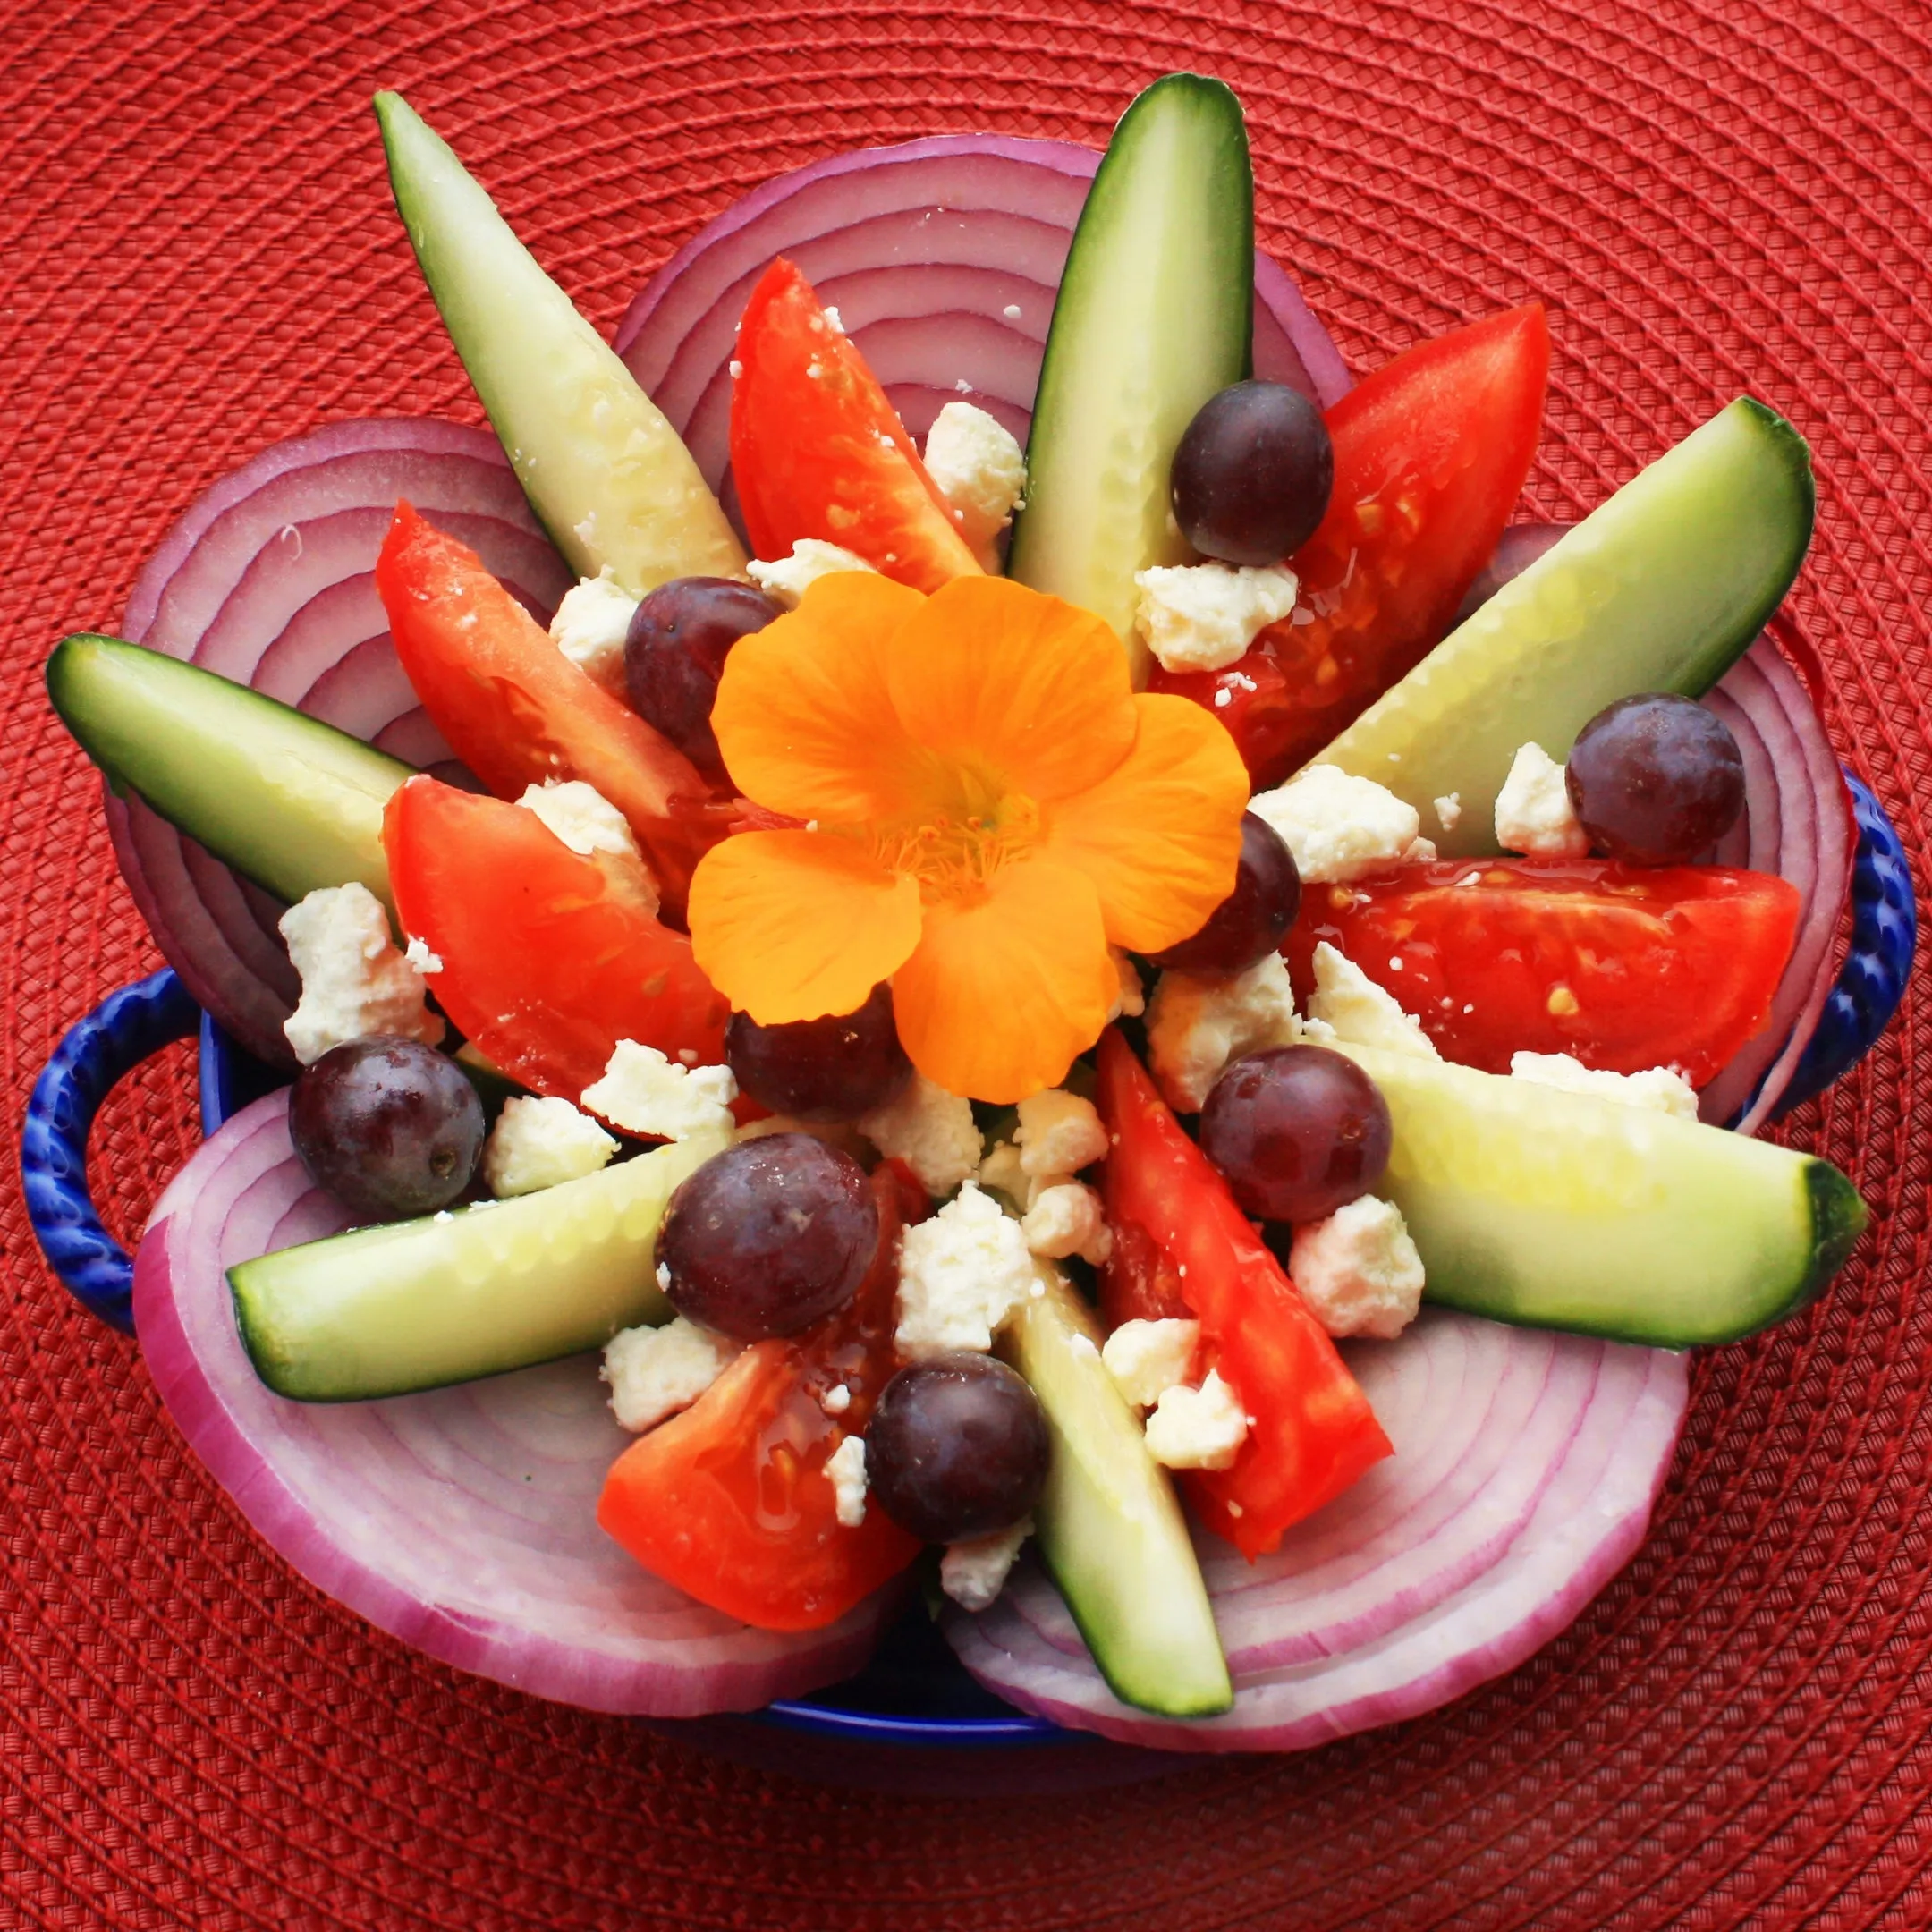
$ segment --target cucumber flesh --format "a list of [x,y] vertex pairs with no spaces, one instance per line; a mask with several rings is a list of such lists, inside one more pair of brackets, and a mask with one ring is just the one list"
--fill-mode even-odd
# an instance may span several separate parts
[[601,1346],[622,1328],[668,1320],[671,1312],[654,1275],[656,1239],[670,1195],[685,1176],[728,1143],[721,1137],[700,1135],[534,1194],[406,1223],[365,1228],[264,1256],[227,1270],[241,1336],[261,1380],[284,1396],[315,1402],[353,1400],[402,1394],[506,1372]]
[[519,242],[487,196],[443,142],[398,95],[375,96],[394,198],[432,297],[527,496],[560,552],[580,576],[596,577],[606,566],[633,597],[682,575],[742,576],[746,557],[722,510],[681,439],[608,346]]
[[1002,1352],[1031,1385],[1046,1412],[1053,1439],[1047,1486],[1034,1513],[1038,1548],[1104,1676],[1123,1702],[1168,1716],[1207,1716],[1230,1708],[1233,1692],[1199,1568],[1171,1479],[1147,1452],[1142,1427],[1100,1362],[1098,1331],[1085,1303],[1055,1270],[1042,1269],[1043,1294],[1027,1302],[1002,1341]]
[[1250,366],[1253,292],[1253,182],[1244,122],[1236,97],[1220,82],[1177,72],[1147,88],[1123,114],[1089,190],[1072,244],[1052,318],[1032,421],[1026,506],[1016,521],[1007,572],[1018,580],[1096,612],[1119,633],[1143,682],[1148,657],[1133,627],[1136,571],[1191,560],[1169,510],[1170,470],[1175,447],[1195,412],[1217,391],[1246,377]]
[[1400,1207],[1425,1265],[1428,1299],[1500,1320],[1572,1330],[1674,1348],[1732,1341],[1784,1318],[1809,1303],[1841,1266],[1866,1222],[1866,1208],[1849,1181],[1831,1165],[1799,1151],[1657,1113],[1442,1062],[1342,1045],[1377,1083],[1389,1106],[1394,1131],[1390,1165],[1378,1191]]
[[390,883],[382,837],[383,808],[413,769],[352,736],[216,674],[123,640],[82,632],[62,640],[45,674],[51,699],[65,726],[116,786],[136,792],[169,823],[265,890],[292,904],[314,889],[359,880],[387,905]]
[[1445,857],[1495,852],[1494,803],[1517,749],[1531,741],[1562,761],[1583,724],[1611,701],[1639,691],[1667,691],[1699,698],[1724,674],[1772,615],[1796,576],[1810,538],[1816,499],[1807,444],[1784,419],[1747,396],[1733,402],[1641,472],[1485,604],[1314,759],[1377,781],[1414,805],[1435,837],[1434,798],[1458,793],[1463,805],[1457,828],[1435,838]]

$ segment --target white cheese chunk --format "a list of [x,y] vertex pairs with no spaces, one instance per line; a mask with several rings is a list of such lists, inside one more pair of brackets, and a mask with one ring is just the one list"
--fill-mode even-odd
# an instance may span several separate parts
[[743,1344],[678,1317],[662,1326],[640,1326],[619,1332],[605,1348],[601,1375],[611,1389],[611,1407],[621,1427],[640,1433],[695,1402],[741,1352]]
[[1064,1181],[1043,1187],[1030,1203],[1021,1221],[1021,1231],[1031,1253],[1052,1260],[1076,1255],[1096,1267],[1104,1265],[1112,1254],[1113,1240],[1098,1193],[1079,1182]]
[[1295,1044],[1301,1036],[1286,965],[1278,954],[1271,954],[1238,975],[1224,976],[1167,971],[1160,977],[1147,1013],[1149,1068],[1169,1105],[1181,1113],[1199,1112],[1215,1083],[1233,1059],[1268,1047]]
[[1128,1402],[1146,1410],[1154,1407],[1168,1389],[1187,1383],[1199,1339],[1199,1321],[1165,1318],[1157,1320],[1134,1319],[1121,1324],[1107,1337],[1101,1352],[1103,1365]]
[[1135,964],[1126,953],[1119,948],[1110,947],[1109,951],[1119,978],[1119,993],[1108,1017],[1109,1022],[1123,1017],[1140,1017],[1145,1013],[1146,1004],[1144,987]]
[[1688,1080],[1673,1067],[1657,1067],[1629,1074],[1589,1068],[1571,1055],[1517,1052],[1512,1055],[1511,1076],[1515,1078],[1623,1105],[1657,1111],[1694,1122],[1698,1117],[1698,1094]]
[[1020,444],[996,419],[982,409],[963,402],[952,402],[942,408],[928,436],[923,459],[928,472],[947,503],[962,538],[987,572],[998,570],[996,540],[1021,504],[1026,484],[1025,457]]
[[1020,1224],[1004,1212],[994,1199],[968,1180],[956,1197],[927,1221],[907,1228],[902,1239],[894,1341],[900,1355],[912,1360],[956,1350],[984,1352],[990,1349],[996,1332],[1034,1290],[1035,1267]]
[[1019,1123],[1014,1135],[1025,1171],[1030,1175],[1071,1174],[1106,1157],[1109,1138],[1093,1103],[1063,1089],[1048,1089],[1021,1100],[1018,1106]]
[[753,560],[747,566],[747,572],[762,591],[786,610],[796,609],[810,585],[825,576],[854,572],[872,572],[873,567],[852,552],[824,540],[806,538],[796,542],[789,557],[770,561]]
[[1320,1221],[1295,1228],[1288,1272],[1312,1313],[1332,1336],[1395,1337],[1414,1319],[1425,1284],[1423,1265],[1399,1209],[1385,1200],[1366,1194]]
[[1247,1436],[1247,1422],[1241,1401],[1216,1370],[1211,1370],[1198,1389],[1181,1384],[1165,1390],[1145,1424],[1146,1441],[1149,1453],[1165,1467],[1175,1469],[1225,1469],[1233,1463]]
[[612,694],[627,699],[624,652],[630,621],[639,603],[616,583],[612,569],[606,565],[597,578],[582,580],[565,594],[550,622],[549,634],[563,654]]
[[301,998],[283,1029],[299,1062],[306,1067],[335,1046],[378,1036],[402,1036],[434,1046],[444,1038],[445,1022],[426,1007],[422,975],[392,941],[387,916],[379,901],[360,882],[313,891],[283,914],[278,928],[301,983]]
[[1453,833],[1460,822],[1463,812],[1459,793],[1452,792],[1433,800],[1433,806],[1444,834]]
[[1326,1023],[1341,1042],[1435,1060],[1442,1056],[1421,1027],[1386,989],[1376,983],[1328,941],[1318,942],[1312,961],[1317,987],[1309,1000],[1309,1015]]
[[933,1198],[945,1197],[978,1172],[984,1150],[984,1140],[974,1120],[970,1103],[916,1073],[892,1100],[861,1116],[856,1124],[884,1157],[903,1160]]
[[581,1094],[581,1105],[623,1131],[643,1138],[677,1141],[707,1132],[730,1132],[734,1125],[729,1105],[737,1096],[736,1080],[727,1066],[687,1067],[669,1061],[660,1050],[629,1040],[619,1040],[602,1078]]
[[1305,770],[1282,786],[1254,795],[1248,808],[1265,820],[1289,846],[1303,884],[1343,883],[1395,864],[1434,859],[1435,846],[1419,836],[1420,818],[1416,809],[1378,783],[1318,764]]
[[589,784],[581,780],[559,781],[552,779],[528,786],[516,803],[531,812],[568,848],[584,857],[602,852],[641,863],[641,854],[632,832],[620,811]]
[[1137,572],[1136,628],[1162,667],[1173,672],[1218,671],[1243,657],[1259,631],[1290,614],[1294,606],[1298,581],[1292,572],[1278,567],[1248,568],[1211,562],[1192,565],[1151,567]]
[[600,1171],[617,1149],[618,1142],[591,1118],[561,1097],[515,1096],[508,1097],[483,1148],[481,1176],[492,1195],[503,1199],[540,1191]]
[[1034,1524],[1030,1516],[1008,1530],[947,1546],[941,1559],[940,1574],[941,1587],[945,1595],[968,1611],[976,1613],[989,1608],[998,1597],[1026,1538],[1033,1533]]
[[834,1484],[836,1521],[848,1529],[860,1527],[865,1520],[868,1483],[866,1470],[866,1447],[863,1436],[857,1435],[845,1435],[826,1462],[825,1472]]
[[1496,841],[1506,851],[1539,857],[1580,858],[1588,855],[1590,841],[1577,818],[1568,793],[1564,767],[1552,759],[1538,743],[1527,742],[1518,750],[1495,805]]

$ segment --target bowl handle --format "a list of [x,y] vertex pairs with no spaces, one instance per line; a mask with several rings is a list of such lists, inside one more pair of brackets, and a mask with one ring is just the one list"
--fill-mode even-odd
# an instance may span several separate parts
[[132,1262],[126,1252],[106,1230],[90,1198],[86,1170],[87,1140],[94,1120],[107,1094],[121,1079],[165,1046],[196,1032],[200,1010],[170,969],[112,994],[68,1031],[38,1078],[26,1110],[21,1139],[22,1179],[29,1218],[47,1263],[82,1306],[119,1330],[132,1333]]

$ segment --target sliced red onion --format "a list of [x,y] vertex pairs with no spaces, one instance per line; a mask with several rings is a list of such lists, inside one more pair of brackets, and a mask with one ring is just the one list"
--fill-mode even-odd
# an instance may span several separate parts
[[[616,335],[617,351],[685,440],[715,489],[726,487],[731,362],[739,318],[752,284],[776,255],[790,256],[841,317],[914,436],[922,436],[945,402],[964,394],[1025,438],[1051,309],[1071,238],[1099,155],[1072,143],[959,134],[843,155],[769,182],[710,223],[666,265],[633,302]],[[1254,360],[1257,375],[1291,384],[1329,405],[1351,386],[1338,352],[1286,274],[1263,255],[1257,258]]]
[[316,1586],[401,1640],[451,1665],[549,1699],[609,1712],[675,1717],[749,1709],[834,1682],[861,1665],[894,1599],[885,1593],[826,1631],[796,1635],[758,1631],[699,1604],[638,1567],[596,1527],[595,1504],[606,1470],[629,1439],[611,1418],[593,1356],[420,1394],[360,1403],[306,1405],[275,1395],[257,1378],[237,1336],[225,1268],[264,1252],[340,1231],[347,1217],[308,1182],[288,1142],[285,1091],[245,1108],[208,1140],[162,1195],[137,1257],[133,1307],[145,1359],[171,1414],[197,1454],[265,1538]]
[[[473,547],[528,606],[546,618],[572,580],[533,519],[494,437],[487,431],[425,419],[343,422],[273,446],[204,494],[172,530],[134,589],[123,627],[129,639],[191,660],[357,733],[410,763],[428,766],[450,756],[401,672],[374,582],[373,565],[396,500],[404,496],[436,523]],[[123,873],[158,945],[196,997],[258,1059],[292,1065],[282,1028],[299,987],[274,927],[279,908],[135,800],[109,799],[106,813]]]
[[990,1612],[948,1614],[946,1632],[970,1672],[1019,1707],[1125,1742],[1180,1750],[1298,1750],[1424,1713],[1513,1668],[1571,1623],[1641,1543],[1688,1402],[1685,1357],[1668,1352],[1512,1328],[1431,1309],[1397,1343],[1348,1344],[1345,1352],[1397,1450],[1345,1496],[1289,1533],[1278,1553],[1252,1567],[1205,1535],[1203,1567],[1237,1693],[1233,1710],[1212,1720],[1166,1720],[1126,1707],[1111,1695],[1055,1594],[1036,1569],[1023,1571]]

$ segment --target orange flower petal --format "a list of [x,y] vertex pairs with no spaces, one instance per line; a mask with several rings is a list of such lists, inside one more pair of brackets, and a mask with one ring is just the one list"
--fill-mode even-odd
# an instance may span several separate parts
[[997,1104],[1012,1104],[1063,1079],[1073,1058],[1095,1042],[1118,995],[1118,976],[1108,956],[1097,896],[1089,882],[1074,871],[1032,858],[1007,867],[976,897],[928,906],[919,946],[894,978],[893,990],[899,1037],[918,1070],[951,1092]]
[[937,590],[894,637],[886,660],[893,703],[907,733],[935,753],[965,766],[1000,792],[1012,788],[1041,801],[1069,796],[1098,783],[1128,754],[1135,725],[1127,659],[1111,626],[1084,610],[1000,578],[958,579]]
[[802,819],[834,823],[902,818],[917,813],[927,794],[920,785],[933,764],[899,725],[887,689],[884,657],[894,633],[926,603],[920,594],[874,573],[854,572],[823,578],[811,585],[799,608],[737,642],[727,659],[710,720],[735,786],[760,806]]
[[1110,943],[1138,952],[1156,952],[1192,935],[1233,887],[1241,844],[1240,822],[1249,797],[1248,775],[1230,735],[1209,714],[1188,699],[1173,695],[1140,694],[1133,699],[1140,728],[1131,751],[1104,781],[1079,796],[1055,802],[1046,815],[1041,857],[1080,871],[1097,888]]
[[727,1000],[761,1024],[772,1025],[852,1012],[906,961],[920,939],[921,911],[916,882],[885,870],[860,846],[830,835],[792,830],[744,834],[725,839],[704,856],[692,877],[688,913],[696,962]]

